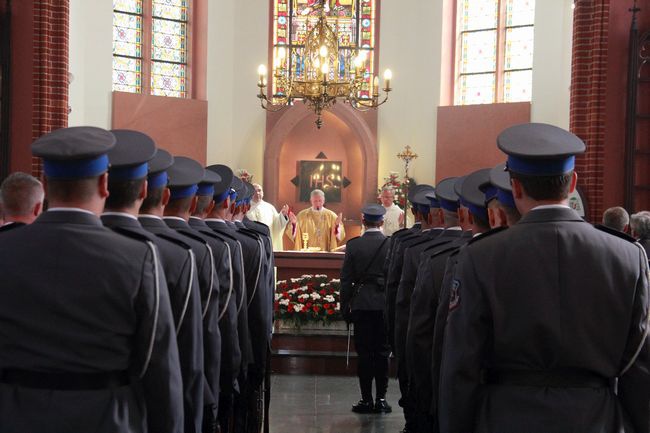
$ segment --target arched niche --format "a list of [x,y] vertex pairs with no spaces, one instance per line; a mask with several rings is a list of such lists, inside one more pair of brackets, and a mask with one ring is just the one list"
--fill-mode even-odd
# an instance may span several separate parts
[[346,104],[339,103],[323,114],[324,125],[319,131],[314,124],[316,118],[314,113],[301,103],[277,113],[270,113],[267,119],[267,134],[264,163],[264,188],[266,198],[279,208],[287,202],[296,212],[309,206],[308,203],[298,201],[298,189],[291,181],[298,173],[298,162],[302,160],[313,160],[322,151],[330,161],[343,161],[343,175],[352,183],[343,190],[341,203],[327,203],[327,207],[336,212],[343,212],[346,225],[347,239],[358,234],[360,210],[364,203],[376,200],[378,164],[376,134],[377,112],[359,113]]

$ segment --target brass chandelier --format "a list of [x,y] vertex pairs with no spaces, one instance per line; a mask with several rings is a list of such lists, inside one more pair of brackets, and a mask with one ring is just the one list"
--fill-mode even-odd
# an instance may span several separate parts
[[351,47],[353,55],[340,59],[337,27],[329,24],[325,8],[321,1],[319,19],[306,37],[304,48],[304,68],[297,69],[294,64],[294,56],[283,46],[278,47],[274,55],[272,94],[266,95],[267,79],[267,67],[263,64],[258,67],[259,79],[257,85],[259,89],[258,97],[262,108],[268,111],[275,112],[292,105],[299,99],[317,114],[316,126],[319,130],[323,124],[322,111],[330,108],[340,99],[359,111],[374,109],[387,102],[392,74],[388,68],[384,73],[383,97],[380,97],[379,86],[379,79],[376,75],[372,81],[372,92],[362,96],[362,87],[365,81],[363,66],[368,55],[368,51],[357,47]]

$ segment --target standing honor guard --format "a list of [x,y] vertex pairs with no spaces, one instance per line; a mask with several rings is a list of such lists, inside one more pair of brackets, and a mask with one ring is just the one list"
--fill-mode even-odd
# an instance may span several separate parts
[[508,230],[484,235],[480,241],[470,243],[455,267],[451,283],[440,376],[439,415],[440,431],[445,433],[486,432],[650,432],[650,349],[648,340],[650,300],[648,285],[648,262],[644,249],[623,234],[613,235],[599,230],[584,221],[568,205],[568,194],[575,189],[577,177],[574,171],[575,156],[585,151],[585,145],[578,137],[557,127],[543,124],[524,124],[508,128],[499,135],[497,144],[508,156],[507,164],[516,205],[524,217]]
[[108,152],[115,146],[115,135],[101,128],[77,127],[59,129],[36,140],[32,146],[33,155],[43,158],[49,209],[32,224],[4,235],[0,247],[0,270],[3,280],[0,290],[0,320],[2,327],[0,338],[0,428],[3,433],[67,432],[144,433],[183,433],[183,392],[175,330],[166,282],[155,245],[143,237],[119,235],[102,226],[100,217],[107,195]]
[[157,236],[145,230],[137,219],[138,211],[147,194],[148,161],[152,161],[157,152],[154,141],[148,136],[140,132],[129,130],[111,130],[117,140],[116,145],[108,154],[110,164],[108,185],[109,193],[101,219],[104,225],[122,234],[135,234],[145,237],[157,246],[167,282],[172,311],[175,323],[184,392],[183,396],[185,420],[184,433],[200,433],[202,424],[204,396],[204,379],[202,321],[200,295],[194,254],[186,243],[171,237]]
[[[383,320],[383,312],[385,304],[383,266],[388,247],[387,237],[381,232],[385,210],[382,206],[372,204],[362,209],[365,232],[361,237],[351,239],[347,244],[344,262],[341,272],[341,308],[347,321],[354,323],[354,344],[359,357],[357,373],[359,378],[361,394],[361,400],[352,407],[353,411],[359,413],[390,413],[392,409],[385,399],[388,383],[388,358],[390,350]],[[374,378],[376,389],[375,399],[373,404],[372,386]]]

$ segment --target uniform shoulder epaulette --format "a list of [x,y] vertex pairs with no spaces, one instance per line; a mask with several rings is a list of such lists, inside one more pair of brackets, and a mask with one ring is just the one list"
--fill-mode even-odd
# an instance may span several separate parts
[[268,226],[267,225],[257,221],[254,221],[250,220],[248,224],[252,224],[253,227],[249,227],[253,230],[259,231],[261,233],[266,235],[270,235],[270,230]]
[[409,229],[407,228],[402,228],[392,234],[391,236],[402,236],[403,233],[409,231]]
[[179,232],[196,241],[200,242],[207,245],[207,241],[199,234],[201,233],[195,233],[190,230],[184,229],[180,229]]
[[627,234],[611,228],[600,224],[598,224],[594,226],[594,227],[599,230],[618,237],[633,243],[637,241],[635,238]]
[[361,239],[361,236],[357,236],[355,237],[354,237],[348,240],[346,243],[349,243],[355,240],[360,239]]
[[183,240],[177,237],[173,236],[163,233],[158,233],[160,234],[156,234],[156,236],[183,248],[187,250],[191,250],[191,246],[183,241]]
[[467,245],[469,245],[479,241],[493,235],[497,233],[499,233],[508,229],[508,227],[504,227],[502,226],[490,230],[479,235],[474,237],[467,242]]
[[134,230],[130,228],[122,227],[110,227],[115,232],[133,239],[144,242],[151,241],[155,240],[155,235],[151,234],[147,232],[142,232]]

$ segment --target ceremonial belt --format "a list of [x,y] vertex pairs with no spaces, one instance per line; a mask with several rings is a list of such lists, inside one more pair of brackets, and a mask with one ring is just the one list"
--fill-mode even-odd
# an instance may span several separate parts
[[538,387],[559,388],[609,388],[615,386],[615,378],[609,379],[602,376],[585,370],[575,369],[555,369],[553,370],[490,370],[485,373],[485,381],[487,384],[500,385]]
[[96,390],[120,387],[130,384],[131,380],[127,371],[120,371],[96,373],[83,373],[61,372],[52,373],[32,371],[17,369],[5,369],[0,372],[0,383],[27,388],[40,389],[70,391],[75,390]]

